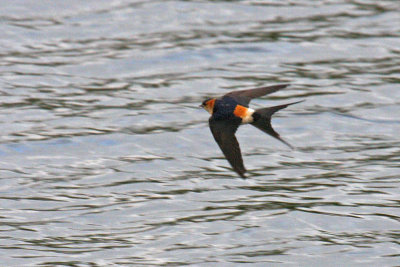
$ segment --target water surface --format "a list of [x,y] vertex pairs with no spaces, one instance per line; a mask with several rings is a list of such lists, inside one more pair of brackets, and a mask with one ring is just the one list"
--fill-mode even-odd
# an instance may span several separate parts
[[[400,147],[400,2],[394,1],[200,1],[2,1],[0,12],[0,219],[0,256],[3,266],[85,266],[170,265],[234,266],[239,264],[299,266],[394,266],[400,263]],[[272,122],[279,133],[295,147],[293,151],[251,126],[241,127],[237,134],[249,174],[249,179],[241,179],[231,170],[208,129],[208,114],[196,107],[207,97],[221,95],[232,90],[277,83],[291,83],[289,89],[251,102],[255,108],[301,100],[307,101],[279,112]]]

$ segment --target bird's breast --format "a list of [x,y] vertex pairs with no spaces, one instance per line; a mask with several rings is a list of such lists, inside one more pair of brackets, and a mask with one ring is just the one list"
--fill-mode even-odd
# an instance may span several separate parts
[[235,108],[234,112],[233,112],[236,117],[240,117],[242,119],[242,123],[245,124],[245,123],[249,123],[253,122],[253,116],[252,116],[255,111],[256,110],[239,105],[238,104]]

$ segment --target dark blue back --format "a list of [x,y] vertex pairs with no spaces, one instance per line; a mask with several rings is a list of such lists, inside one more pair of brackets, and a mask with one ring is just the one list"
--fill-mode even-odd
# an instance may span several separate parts
[[225,96],[221,99],[217,99],[215,102],[214,106],[213,115],[212,117],[216,120],[221,120],[228,119],[234,117],[233,113],[237,105],[237,101],[232,98],[228,96]]

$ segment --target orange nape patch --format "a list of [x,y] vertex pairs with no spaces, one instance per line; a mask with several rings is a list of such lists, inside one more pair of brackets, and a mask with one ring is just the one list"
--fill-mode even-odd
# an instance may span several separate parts
[[214,108],[215,100],[217,99],[212,99],[206,102],[206,109],[211,115],[212,113]]
[[242,118],[246,117],[248,110],[249,109],[245,107],[240,105],[237,105],[234,111],[234,115],[238,117]]
[[207,101],[206,105],[211,108],[213,108],[215,103],[215,99],[210,99],[212,100]]

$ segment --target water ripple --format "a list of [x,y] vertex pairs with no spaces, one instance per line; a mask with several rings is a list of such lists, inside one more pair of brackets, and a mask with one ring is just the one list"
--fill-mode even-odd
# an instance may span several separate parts
[[[345,266],[396,266],[400,259],[399,173],[400,163],[399,78],[400,30],[398,1],[339,1],[319,2],[304,0],[294,2],[258,1],[115,1],[101,2],[68,0],[63,2],[3,1],[1,10],[0,53],[0,198],[1,202],[0,255],[3,265],[14,266],[236,265],[240,264],[304,266],[334,265]],[[221,95],[232,90],[275,83],[289,83],[290,87],[273,95],[254,100],[251,105],[257,108],[303,99],[307,101],[278,113],[273,120],[273,125],[296,149],[290,150],[250,126],[242,126],[237,133],[249,174],[249,179],[239,179],[232,171],[213,139],[207,125],[208,115],[196,107],[207,97]]]

